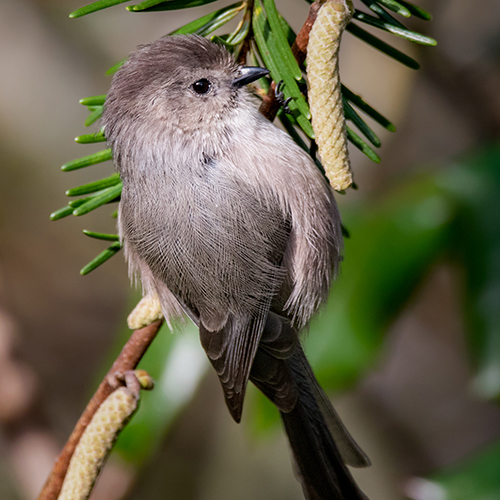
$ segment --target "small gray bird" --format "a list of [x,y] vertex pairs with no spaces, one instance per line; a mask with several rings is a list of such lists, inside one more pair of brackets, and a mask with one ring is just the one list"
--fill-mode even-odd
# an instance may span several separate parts
[[118,222],[131,274],[140,278],[145,294],[158,295],[166,318],[185,313],[199,326],[201,343],[220,379],[230,414],[239,423],[248,379],[254,383],[279,409],[292,449],[305,495],[309,500],[366,499],[353,480],[345,464],[361,468],[370,462],[348,433],[317,382],[300,345],[298,334],[325,300],[339,264],[342,244],[340,218],[330,186],[309,156],[284,133],[258,113],[258,104],[246,85],[269,73],[262,68],[238,66],[231,55],[222,47],[197,36],[170,36],[140,47],[114,76],[102,120],[123,185]]

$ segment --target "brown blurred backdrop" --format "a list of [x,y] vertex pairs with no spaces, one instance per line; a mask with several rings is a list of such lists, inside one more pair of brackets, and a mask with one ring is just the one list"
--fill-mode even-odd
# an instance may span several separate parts
[[[2,0],[0,22],[0,351],[0,498],[7,500],[35,498],[56,456],[84,406],[91,384],[128,312],[131,291],[122,255],[84,278],[77,271],[101,249],[98,243],[82,235],[81,228],[113,233],[114,221],[99,212],[51,223],[49,213],[67,203],[65,189],[96,179],[92,168],[70,174],[59,171],[60,164],[93,151],[92,147],[75,144],[73,138],[88,131],[82,126],[87,112],[77,101],[82,97],[106,93],[110,80],[104,72],[136,47],[214,9],[214,5],[184,11],[134,15],[119,6],[81,19],[69,20],[68,13],[83,5],[83,0]],[[451,462],[500,434],[500,411],[496,406],[476,399],[468,389],[470,370],[465,353],[456,270],[439,264],[390,330],[382,362],[353,392],[335,399],[339,412],[376,465],[355,475],[372,500],[401,500],[405,479]],[[397,134],[382,133],[381,165],[375,165],[353,150],[353,162],[360,191],[341,199],[341,205],[352,199],[376,200],[386,187],[417,170],[448,159],[488,139],[497,138],[500,128],[500,6],[499,0],[419,0],[434,16],[432,23],[409,23],[438,40],[437,48],[418,48],[400,40],[390,41],[420,61],[423,69],[415,73],[349,36],[345,36],[341,62],[342,80],[398,125]],[[253,442],[227,415],[216,379],[209,376],[181,419],[177,423],[133,498],[218,499],[301,499],[300,486],[294,481],[285,439],[279,434],[264,442]],[[94,498],[117,499],[128,484],[124,469],[117,465],[102,478]],[[276,0],[278,6],[296,30],[301,26],[309,6],[302,0]],[[198,487],[194,487],[188,474],[196,474]],[[193,461],[182,469],[178,461]]]

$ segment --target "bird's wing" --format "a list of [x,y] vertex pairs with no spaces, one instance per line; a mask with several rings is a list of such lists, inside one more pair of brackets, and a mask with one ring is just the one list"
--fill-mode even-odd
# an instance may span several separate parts
[[240,421],[246,388],[256,352],[261,338],[265,322],[266,311],[262,311],[258,316],[247,315],[229,315],[226,323],[220,331],[209,331],[200,321],[200,337],[202,345],[206,352],[219,377],[222,386],[229,411],[236,422]]

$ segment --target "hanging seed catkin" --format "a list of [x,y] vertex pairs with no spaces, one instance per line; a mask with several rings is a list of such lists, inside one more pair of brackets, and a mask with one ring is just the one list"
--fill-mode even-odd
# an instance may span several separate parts
[[308,95],[313,127],[316,137],[319,155],[327,177],[335,190],[340,191],[347,189],[353,182],[348,153],[345,120],[342,102],[341,85],[339,73],[339,50],[342,33],[352,16],[353,9],[351,0],[330,0],[323,4],[319,11],[310,33],[307,52],[307,63]]
[[163,315],[159,298],[156,296],[147,295],[142,298],[127,318],[128,327],[133,330],[142,328],[160,319],[163,319]]
[[104,402],[95,414],[81,438],[73,456],[59,496],[57,500],[87,500],[103,464],[119,433],[124,427],[137,408],[138,404],[138,397],[126,387],[121,387],[112,393]]

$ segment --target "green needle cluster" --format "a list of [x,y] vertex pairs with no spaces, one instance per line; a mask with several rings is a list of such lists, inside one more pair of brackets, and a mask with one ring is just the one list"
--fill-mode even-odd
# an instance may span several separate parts
[[[270,78],[263,78],[258,82],[261,89],[258,93],[261,97],[269,89],[270,81],[283,82],[281,89],[288,102],[289,113],[278,112],[278,118],[295,142],[311,155],[319,168],[324,171],[315,154],[314,133],[310,121],[311,117],[307,97],[306,70],[305,63],[299,65],[291,51],[296,35],[285,19],[277,9],[274,0],[242,0],[207,14],[167,34],[198,34],[224,46],[237,58],[248,59],[255,65],[263,65],[270,70]],[[404,19],[414,16],[422,20],[431,20],[431,15],[423,9],[409,2],[400,0],[358,0],[358,7],[366,7],[368,11],[355,9],[353,18],[346,29],[351,34],[409,68],[419,69],[418,62],[361,27],[361,23],[405,39],[413,43],[431,46],[437,44],[434,39],[408,29],[393,15],[400,16]],[[348,140],[374,162],[379,163],[380,159],[374,148],[381,147],[381,141],[365,120],[365,115],[387,130],[395,132],[395,126],[354,92],[342,85],[342,92],[345,117],[357,130],[347,126]],[[65,206],[51,214],[52,221],[71,215],[82,216],[102,206],[120,201],[122,186],[118,173],[65,192],[68,197],[76,197]],[[147,0],[126,7],[129,12],[147,12],[177,10],[210,4],[217,0]],[[114,242],[82,269],[80,274],[87,274],[117,253],[122,248],[117,236],[84,231],[87,236]],[[62,170],[67,172],[106,162],[112,159],[111,149],[107,149],[71,161],[62,166]],[[89,114],[84,123],[87,127],[98,121],[102,114],[106,96],[99,95],[81,99],[80,103],[88,108]],[[77,18],[124,3],[130,0],[98,0],[71,13],[70,18]],[[100,129],[96,133],[80,135],[75,139],[78,144],[92,144],[106,141],[104,129]],[[226,33],[219,34],[229,22],[239,18],[236,28]],[[113,75],[127,59],[123,59],[108,70],[107,75]]]

